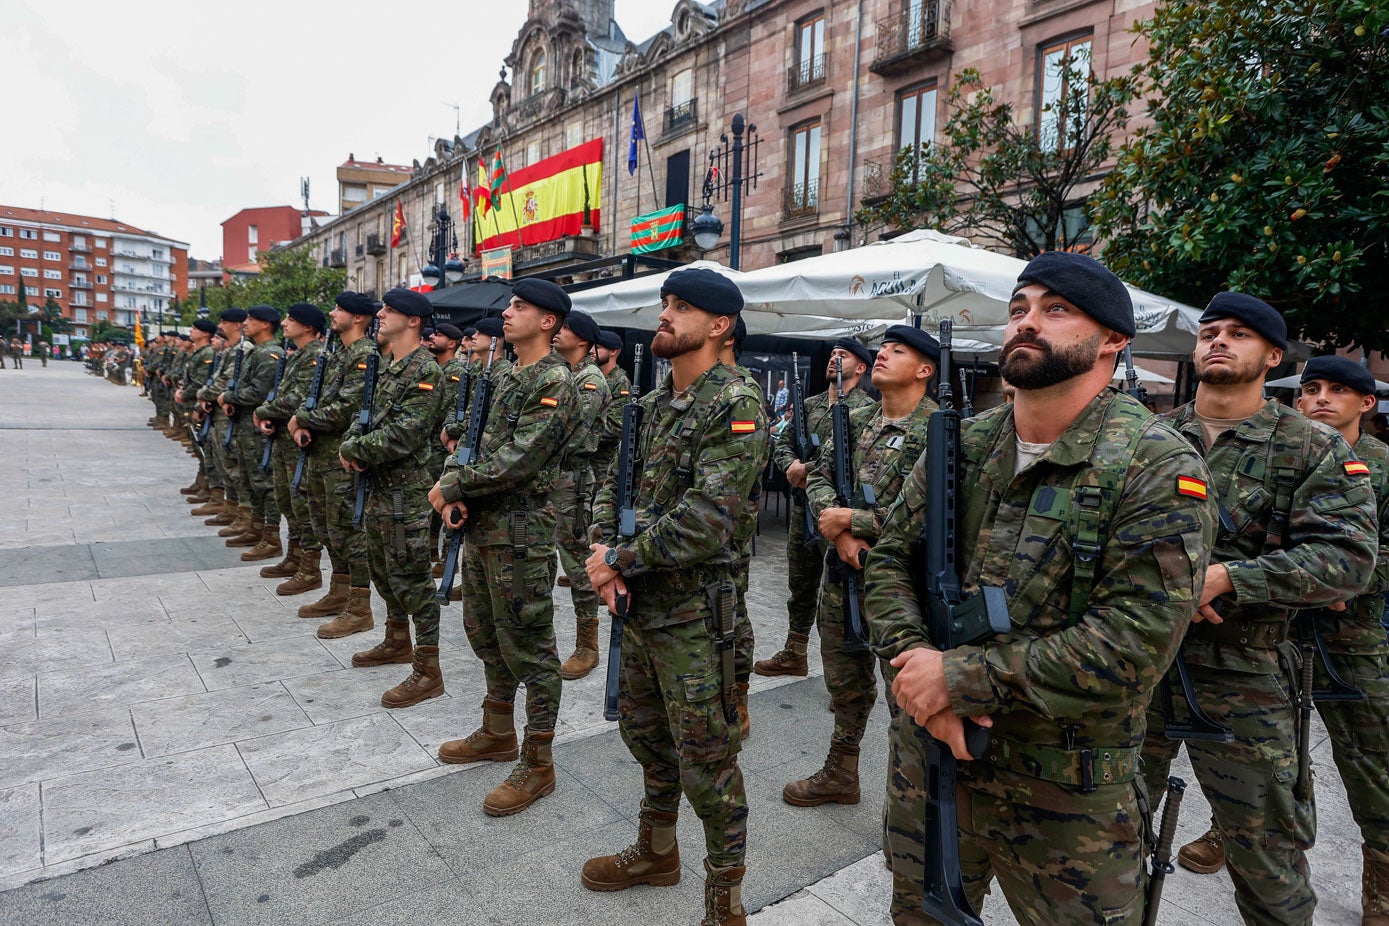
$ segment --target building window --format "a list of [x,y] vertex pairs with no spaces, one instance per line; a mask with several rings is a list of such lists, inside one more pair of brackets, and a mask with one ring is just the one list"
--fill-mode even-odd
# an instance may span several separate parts
[[693,70],[687,68],[675,74],[671,82],[670,104],[673,109],[689,102],[693,99]]
[[96,275],[96,282],[99,284],[105,284],[107,281],[107,277],[104,275]]
[[74,306],[83,306],[87,305],[87,298],[86,293],[79,291],[73,291],[71,301]]
[[247,231],[247,238],[248,244],[258,244],[258,227],[255,225],[249,225]]
[[108,239],[99,237],[95,239],[95,243],[96,247],[104,249],[108,247]]
[[251,245],[248,249],[248,260],[252,263],[256,262],[258,254],[257,248]]
[[71,246],[74,248],[86,248],[86,239],[84,235],[74,235],[72,239]]
[[532,59],[529,75],[529,94],[533,95],[541,92],[545,89],[547,69],[547,57],[544,49],[538,49]]
[[107,267],[107,258],[96,258],[95,261],[96,266],[101,267]]
[[541,146],[539,141],[535,140],[528,143],[525,150],[525,163],[527,167],[538,162],[541,158]]
[[44,231],[44,240],[47,242],[57,243],[61,241],[61,236],[59,233],[51,231]]
[[821,139],[821,125],[819,121],[793,128],[789,147],[792,159],[790,175],[791,183],[787,193],[786,214],[789,218],[815,214],[818,210],[818,191]]
[[13,265],[0,265],[0,275],[13,276],[15,272]]
[[[904,148],[919,152],[920,146],[929,144],[934,140],[937,86],[932,83],[900,91],[897,100],[897,147],[900,153]],[[910,182],[914,184],[919,180],[914,163]]]
[[44,293],[45,297],[50,297],[56,299],[62,299],[62,290],[58,289],[51,289],[45,288]]
[[20,273],[22,277],[38,278],[38,272],[37,268],[29,267],[20,267]]
[[1037,120],[1039,145],[1046,149],[1058,148],[1065,150],[1078,138],[1084,126],[1088,101],[1088,80],[1091,75],[1091,37],[1087,35],[1042,46],[1039,53],[1039,71],[1037,87]]
[[43,254],[44,260],[51,261],[61,261],[62,257],[61,253],[56,251],[44,251]]
[[0,294],[7,295],[15,295],[17,291],[15,284],[0,284]]
[[22,248],[20,254],[21,258],[32,259],[38,259],[38,254],[37,250],[33,249]]
[[0,247],[0,257],[14,257],[14,249],[10,247]]
[[108,301],[108,293],[101,292],[96,294],[96,302],[100,303],[104,303]]
[[153,248],[151,254],[151,259],[160,261],[164,261],[164,251],[160,248]]
[[74,320],[79,323],[86,323],[88,320],[88,314],[86,308],[78,308],[74,310]]
[[24,240],[38,240],[38,234],[35,229],[21,228],[19,230],[19,237]]
[[565,132],[565,149],[572,149],[582,143],[583,138],[582,123],[576,122],[566,126]]
[[791,87],[794,89],[823,81],[825,77],[824,35],[825,21],[823,13],[817,13],[798,22],[796,26],[794,54],[794,66],[791,76]]
[[13,237],[14,233],[13,228],[9,227],[0,226],[0,237]]
[[63,276],[62,272],[59,270],[53,270],[45,269],[43,275],[45,279],[52,279],[61,280]]

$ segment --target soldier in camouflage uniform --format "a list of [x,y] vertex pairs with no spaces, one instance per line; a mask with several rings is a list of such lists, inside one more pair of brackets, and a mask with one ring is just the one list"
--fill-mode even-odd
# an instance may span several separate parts
[[[1219,500],[1233,530],[1222,529],[1206,573],[1198,611],[1182,653],[1190,669],[1199,703],[1214,721],[1234,731],[1232,742],[1189,741],[1186,746],[1197,778],[1211,806],[1215,826],[1207,838],[1181,850],[1184,865],[1194,851],[1218,841],[1224,848],[1242,917],[1250,924],[1311,924],[1316,900],[1304,856],[1315,835],[1315,810],[1310,787],[1303,796],[1294,782],[1298,775],[1295,646],[1286,641],[1291,608],[1335,605],[1358,593],[1370,581],[1377,544],[1373,493],[1368,475],[1350,471],[1354,459],[1341,437],[1262,395],[1265,375],[1282,361],[1287,329],[1279,313],[1260,300],[1240,293],[1218,293],[1201,317],[1194,363],[1199,383],[1195,401],[1168,414],[1167,419],[1203,455],[1212,475],[1211,497]],[[1151,790],[1163,781],[1181,743],[1165,737],[1162,712],[1152,711],[1143,752],[1144,774]]]
[[[1365,693],[1364,701],[1320,701],[1315,704],[1330,734],[1333,757],[1362,837],[1362,926],[1389,926],[1389,643],[1381,625],[1389,579],[1389,446],[1361,430],[1361,416],[1376,409],[1375,378],[1361,365],[1344,357],[1317,357],[1310,360],[1302,371],[1299,409],[1311,419],[1336,429],[1352,448],[1355,457],[1368,468],[1377,504],[1379,549],[1373,578],[1365,593],[1351,601],[1345,611],[1324,610],[1316,615],[1334,668],[1340,678]],[[1318,660],[1315,687],[1327,687],[1330,678]]]
[[[332,571],[327,595],[298,609],[300,618],[345,617],[343,621],[329,621],[317,629],[320,638],[334,638],[369,629],[374,625],[370,602],[370,566],[367,556],[365,530],[352,525],[353,481],[340,466],[338,450],[348,428],[358,415],[362,404],[368,355],[377,349],[374,340],[366,336],[379,304],[363,294],[347,291],[339,294],[330,313],[331,331],[338,339],[339,349],[321,356],[327,365],[319,402],[312,411],[301,403],[288,427],[298,446],[311,450],[305,480],[314,533],[328,551]],[[359,667],[375,664],[361,661],[354,653],[353,665]],[[410,662],[408,654],[391,661]]]
[[[439,420],[430,441],[430,461],[431,485],[441,475],[449,452],[448,445],[447,424],[458,420],[457,414],[459,391],[466,368],[464,360],[458,356],[464,337],[463,332],[451,323],[441,323],[434,328],[429,338],[421,342],[434,357],[442,372],[441,388],[437,404]],[[441,578],[443,573],[443,554],[440,548],[442,521],[439,515],[431,509],[430,522],[430,550],[432,562],[432,578]],[[465,413],[467,398],[465,394]]]
[[624,343],[620,334],[606,330],[600,330],[598,343],[594,349],[595,360],[607,383],[611,400],[606,415],[607,420],[593,458],[593,467],[596,483],[600,485],[615,461],[620,440],[622,409],[628,402],[633,387],[626,371],[617,363]]
[[166,435],[182,443],[187,446],[190,440],[187,429],[186,408],[177,398],[176,394],[187,368],[192,349],[189,336],[185,334],[176,335],[175,352],[163,379],[168,397],[169,406],[172,419],[170,427],[165,431]]
[[524,682],[527,692],[525,737],[518,762],[507,779],[484,798],[484,811],[493,817],[518,813],[555,788],[551,750],[562,686],[553,622],[553,590],[555,575],[555,512],[548,502],[558,479],[561,451],[579,413],[579,401],[567,363],[550,349],[552,338],[567,316],[571,301],[561,288],[545,280],[524,279],[515,282],[511,304],[503,314],[506,335],[516,348],[517,364],[490,372],[496,386],[477,462],[460,467],[453,458],[429,498],[449,526],[467,524],[462,573],[464,625],[472,648],[483,663],[487,686],[482,726],[468,737],[443,743],[438,754],[443,762],[510,761],[519,755],[513,717],[517,687]]
[[[197,394],[210,380],[217,367],[218,349],[216,343],[222,340],[215,324],[208,319],[198,319],[194,323],[190,336],[191,352],[175,395],[178,402],[185,410],[189,431],[195,430],[200,426],[203,416]],[[198,472],[193,484],[198,490],[189,494],[189,503],[197,506],[191,512],[192,516],[202,517],[219,512],[223,498],[222,485],[210,463],[209,454],[203,446],[192,441],[191,446],[198,461]]]
[[[373,585],[387,604],[386,639],[363,655],[369,664],[391,663],[412,656],[412,674],[382,695],[381,704],[388,708],[404,708],[445,693],[439,661],[439,608],[430,574],[429,540],[430,492],[433,480],[430,458],[438,425],[438,406],[444,376],[432,353],[421,344],[420,331],[433,309],[425,295],[399,287],[384,294],[377,336],[381,349],[379,377],[373,397],[369,427],[354,422],[338,451],[344,470],[363,474],[368,483],[364,519]],[[410,622],[414,620],[415,644],[411,654]]]
[[567,681],[586,677],[598,663],[598,600],[582,564],[588,555],[588,534],[594,486],[593,458],[609,424],[608,411],[613,402],[606,379],[591,357],[591,349],[599,338],[599,328],[588,314],[572,310],[553,341],[556,352],[569,364],[579,402],[579,412],[563,450],[557,482],[551,500],[556,520],[556,543],[560,562],[569,585],[577,624],[575,651],[561,664],[561,677]]
[[224,500],[217,515],[205,522],[210,525],[220,525],[219,536],[230,537],[242,534],[249,526],[249,500],[240,498],[241,481],[233,453],[223,447],[224,434],[229,420],[218,398],[226,389],[236,370],[236,357],[242,355],[242,368],[252,344],[243,338],[243,325],[247,316],[244,309],[228,308],[221,315],[217,326],[226,343],[216,368],[216,376],[197,393],[205,412],[211,414],[211,423],[203,450],[224,491]]
[[259,469],[264,447],[263,436],[254,422],[253,410],[264,402],[274,384],[284,350],[278,336],[281,318],[279,310],[267,305],[256,305],[247,310],[246,335],[255,347],[246,357],[234,390],[229,388],[218,398],[224,410],[233,421],[233,444],[230,452],[234,455],[240,479],[238,491],[242,499],[242,508],[249,512],[247,529],[241,535],[227,539],[228,547],[250,547],[240,556],[243,561],[259,561],[281,555],[280,514],[275,496],[273,476]]
[[[870,377],[882,395],[881,404],[863,405],[850,413],[851,468],[855,486],[871,487],[873,494],[849,500],[849,507],[839,506],[835,491],[833,465],[835,442],[832,429],[810,469],[806,495],[821,535],[832,544],[831,553],[850,570],[861,570],[860,558],[877,540],[889,506],[899,496],[904,478],[925,448],[927,419],[938,407],[926,391],[940,361],[940,347],[935,338],[913,326],[900,325],[888,328]],[[818,806],[826,803],[857,804],[860,798],[858,763],[861,739],[878,695],[874,675],[877,662],[872,652],[846,650],[846,592],[842,579],[826,569],[820,590],[817,620],[825,681],[835,718],[828,757],[818,772],[783,787],[783,800],[795,806]],[[864,586],[861,579],[857,587],[862,614]],[[889,695],[889,708],[896,711]]]
[[[805,513],[798,491],[793,496],[787,542],[789,630],[785,647],[769,658],[755,663],[754,671],[763,676],[791,675],[804,677],[808,672],[806,652],[809,633],[816,623],[817,597],[828,549],[821,535],[805,536]],[[831,424],[830,408],[836,396],[835,363],[842,363],[845,400],[852,410],[876,404],[867,392],[856,387],[874,360],[867,348],[854,339],[845,337],[835,343],[825,372],[830,384],[825,393],[803,399],[807,427],[813,442],[823,443],[829,436]],[[801,460],[796,456],[793,430],[788,425],[775,440],[771,453],[777,470],[783,473],[793,489],[805,490],[809,467],[816,459]]]
[[[1137,402],[1108,388],[1116,358],[1136,330],[1130,298],[1119,279],[1087,256],[1048,251],[1027,264],[1012,297],[1000,371],[1017,389],[1015,403],[998,406],[963,425],[959,560],[966,592],[987,584],[1005,590],[1012,631],[942,653],[931,645],[915,589],[914,547],[922,532],[929,479],[925,455],[917,461],[868,558],[866,607],[877,654],[890,660],[899,713],[891,722],[886,842],[894,881],[891,913],[897,926],[932,922],[921,909],[925,854],[926,756],[921,727],[965,761],[963,717],[992,728],[990,747],[978,760],[960,762],[957,790],[961,868],[969,901],[980,910],[993,876],[1022,926],[1064,923],[1139,923],[1144,910],[1146,803],[1137,770],[1147,707],[1195,610],[1216,519],[1199,454]],[[1098,552],[1085,561],[1070,554],[1082,542]]]
[[631,595],[622,653],[619,722],[624,741],[643,769],[644,791],[637,843],[616,854],[589,859],[581,879],[592,890],[621,890],[636,884],[673,885],[680,879],[680,859],[674,830],[682,791],[703,823],[706,848],[705,925],[740,926],[747,921],[741,898],[746,838],[747,801],[737,755],[741,746],[734,667],[719,655],[732,633],[741,538],[750,536],[755,512],[750,502],[765,458],[766,424],[761,392],[718,358],[744,302],[734,282],[708,270],[688,269],[671,272],[662,288],[663,307],[651,351],[672,364],[669,378],[641,399],[645,410],[637,451],[643,463],[635,500],[638,534],[630,541],[618,537],[613,473],[601,488],[595,505],[592,554],[586,564],[590,578],[611,610],[617,595]]
[[271,466],[277,509],[287,518],[288,547],[281,563],[262,567],[261,577],[286,579],[276,587],[276,595],[289,596],[322,586],[320,566],[322,544],[314,532],[306,494],[291,487],[300,452],[286,424],[307,395],[324,346],[321,338],[327,323],[323,312],[313,303],[297,302],[290,307],[282,324],[284,337],[296,347],[290,354],[274,394],[254,411],[254,422],[262,434],[272,441]]

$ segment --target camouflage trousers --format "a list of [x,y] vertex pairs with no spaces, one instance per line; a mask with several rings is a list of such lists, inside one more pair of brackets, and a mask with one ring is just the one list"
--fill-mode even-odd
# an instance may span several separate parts
[[[832,580],[827,573],[821,587],[816,622],[818,629],[825,684],[830,694],[835,720],[831,745],[859,746],[877,698],[875,671],[881,661],[870,651],[850,652],[845,649],[846,597],[843,584]],[[895,711],[890,688],[885,686],[890,710]],[[864,590],[860,572],[859,597],[861,607]]]
[[367,558],[365,530],[352,527],[352,508],[354,500],[353,479],[340,466],[335,444],[315,451],[310,457],[305,478],[311,522],[315,533],[329,554],[333,573],[349,575],[351,587],[366,588],[370,586],[370,566]]
[[243,411],[235,421],[232,452],[235,456],[241,481],[239,487],[241,505],[249,505],[255,517],[263,518],[266,523],[278,527],[280,515],[275,493],[273,472],[262,472],[260,465],[263,454],[265,437],[255,426],[250,411]]
[[213,412],[207,437],[203,447],[205,454],[210,466],[214,471],[228,501],[234,505],[240,503],[240,478],[229,450],[223,447],[223,441],[228,419],[219,409]]
[[[1142,781],[1103,785],[1088,793],[1071,786],[1008,772],[983,762],[962,764],[956,790],[962,874],[966,892],[976,911],[981,911],[993,877],[1021,926],[1074,926],[1097,923],[1136,926],[1142,921],[1146,883],[1144,864],[1148,842]],[[924,878],[926,796],[924,731],[903,711],[890,719],[886,841],[893,881],[891,913],[895,926],[918,926],[937,922],[921,911]]]
[[[299,449],[288,436],[287,432],[281,429],[274,438],[271,461],[276,507],[286,518],[288,539],[311,551],[318,551],[323,547],[313,528],[308,497],[305,493],[291,489],[294,472],[298,463]],[[306,473],[304,481],[309,481]]]
[[707,858],[714,867],[742,865],[745,854],[748,807],[742,774],[736,760],[742,742],[738,723],[728,723],[721,699],[721,666],[714,640],[712,612],[703,597],[692,603],[706,618],[648,630],[627,623],[622,652],[619,701],[619,726],[624,742],[643,769],[645,804],[662,812],[677,813],[683,792],[704,825]]
[[[1350,808],[1366,845],[1381,853],[1389,853],[1389,655],[1331,653],[1332,665],[1343,680],[1365,692],[1367,700],[1317,703],[1317,709],[1329,732],[1334,762],[1345,787]],[[1318,686],[1326,683],[1325,671],[1318,665]]]
[[586,470],[561,472],[549,500],[556,522],[555,536],[559,562],[570,582],[570,592],[576,619],[596,619],[598,612],[598,597],[587,575],[584,562],[590,554],[588,537],[590,505],[593,491],[593,476]]
[[[1228,867],[1235,889],[1237,906],[1249,926],[1311,926],[1316,901],[1304,852],[1313,844],[1316,826],[1314,800],[1298,801],[1292,792],[1298,772],[1296,717],[1291,685],[1279,665],[1276,651],[1192,641],[1185,647],[1199,703],[1215,721],[1233,730],[1235,739],[1228,743],[1189,741],[1186,746],[1198,781],[1211,806],[1214,824],[1223,835]],[[1143,754],[1143,775],[1152,794],[1162,787],[1182,743],[1165,738],[1161,711],[1150,710]],[[1225,649],[1242,663],[1261,659],[1269,670],[1264,673],[1240,671],[1221,658]]]
[[791,521],[788,529],[787,548],[789,597],[787,601],[790,631],[808,635],[816,622],[817,600],[825,565],[826,545],[817,533],[809,542],[803,538],[804,510],[802,505],[793,502],[791,509]]
[[747,600],[750,580],[751,558],[751,539],[741,555],[739,567],[734,577],[734,582],[737,593],[737,608],[735,618],[735,671],[736,681],[740,684],[748,684],[752,673],[755,645],[754,628],[748,611]]
[[562,687],[553,616],[553,588],[556,575],[553,546],[535,535],[519,560],[510,546],[478,546],[470,542],[463,543],[461,584],[464,626],[472,649],[483,663],[488,697],[513,704],[519,684],[526,685],[526,731],[543,733],[555,730]]
[[440,608],[435,596],[429,552],[429,513],[432,509],[428,500],[429,485],[376,485],[369,482],[364,517],[367,556],[373,586],[387,605],[387,620],[413,620],[416,645],[438,646]]

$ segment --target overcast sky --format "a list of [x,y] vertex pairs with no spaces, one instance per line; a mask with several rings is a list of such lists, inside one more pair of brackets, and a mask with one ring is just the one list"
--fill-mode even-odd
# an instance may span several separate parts
[[[244,207],[299,203],[299,178],[310,177],[313,207],[337,212],[336,166],[349,156],[405,164],[432,154],[431,137],[454,135],[457,104],[464,134],[491,118],[488,96],[529,8],[526,0],[444,2],[340,0],[244,0],[229,5],[165,0],[102,4],[23,1],[5,4],[3,47],[11,86],[3,116],[7,140],[0,148],[0,204],[115,218],[190,244],[192,257],[221,257],[221,222]],[[675,0],[616,0],[616,19],[629,38],[639,42],[668,24]]]

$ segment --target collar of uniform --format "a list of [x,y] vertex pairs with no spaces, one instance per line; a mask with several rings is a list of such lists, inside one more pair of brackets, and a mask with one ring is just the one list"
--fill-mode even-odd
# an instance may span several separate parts
[[433,356],[421,345],[414,350],[400,358],[391,360],[387,367],[388,371],[394,375],[397,375],[404,370],[406,366],[416,359],[416,355],[423,351],[428,355],[430,360],[433,361]]
[[[1275,399],[1267,399],[1262,407],[1253,415],[1240,424],[1233,432],[1236,438],[1251,443],[1266,443],[1272,439],[1280,416],[1286,410]],[[1204,432],[1195,412],[1195,401],[1186,404],[1172,413],[1171,421],[1176,428],[1186,435],[1199,437],[1204,446]]]
[[[1107,388],[1099,393],[1051,445],[1039,460],[1061,466],[1074,466],[1088,462],[1108,410],[1118,394]],[[1000,439],[1008,441],[1016,441],[1016,427],[1012,416],[1015,410],[1009,409],[1009,423]],[[1004,454],[1009,460],[1013,459],[1011,454]],[[1010,480],[1005,479],[1003,485]]]

